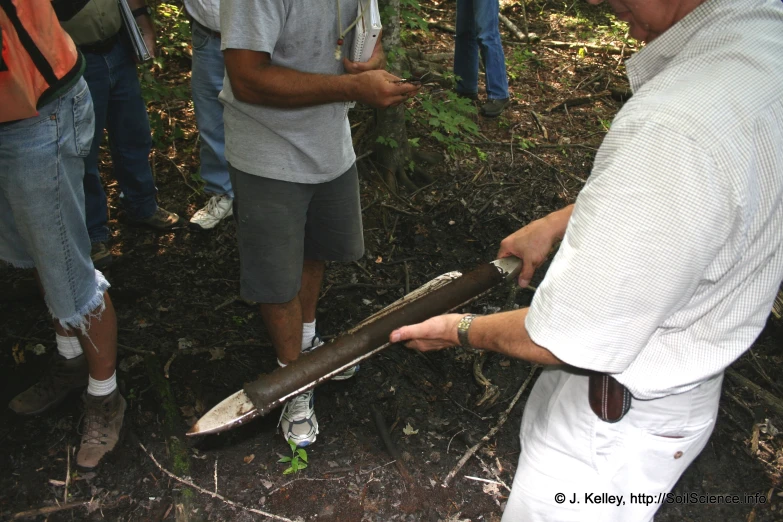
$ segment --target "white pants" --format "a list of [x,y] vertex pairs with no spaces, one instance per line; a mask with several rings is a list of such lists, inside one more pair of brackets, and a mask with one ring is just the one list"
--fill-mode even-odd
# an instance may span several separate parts
[[602,421],[591,411],[588,400],[588,377],[573,370],[550,368],[543,371],[532,390],[525,408],[520,432],[521,453],[511,493],[501,522],[566,522],[610,521],[625,522],[649,521],[683,472],[706,445],[716,420],[723,377],[722,373],[688,392],[647,401],[633,399],[631,409],[622,420],[613,424]]

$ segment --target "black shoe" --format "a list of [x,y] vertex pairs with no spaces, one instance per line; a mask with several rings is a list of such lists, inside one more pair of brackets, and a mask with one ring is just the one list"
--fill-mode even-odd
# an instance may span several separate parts
[[474,92],[475,93],[466,93],[458,91],[453,91],[460,97],[475,101],[478,99],[478,94]]
[[507,106],[510,102],[509,97],[504,99],[495,99],[489,100],[484,104],[482,106],[480,110],[481,115],[487,118],[494,118],[499,116]]
[[101,270],[106,268],[113,262],[113,258],[111,253],[104,242],[96,242],[91,244],[91,252],[90,256],[95,268]]

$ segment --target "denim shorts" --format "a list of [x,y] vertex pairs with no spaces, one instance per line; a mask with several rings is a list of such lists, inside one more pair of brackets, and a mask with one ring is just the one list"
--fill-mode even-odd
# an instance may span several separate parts
[[82,182],[84,174],[84,158],[89,153],[94,130],[94,117],[91,96],[86,82],[81,78],[68,92],[40,109],[38,115],[27,119],[0,124],[0,258],[18,268],[36,268],[45,293],[45,301],[52,315],[65,327],[84,327],[86,315],[103,307],[103,293],[109,285],[101,273],[94,268],[90,258],[90,243],[85,223],[84,196]]
[[243,298],[262,303],[286,303],[296,296],[300,288],[304,260],[351,261],[360,259],[364,251],[363,233],[357,171],[355,165],[334,180],[319,184],[305,184],[269,179],[239,171],[229,164],[229,171],[234,192],[234,216],[237,224],[240,259],[240,293]]

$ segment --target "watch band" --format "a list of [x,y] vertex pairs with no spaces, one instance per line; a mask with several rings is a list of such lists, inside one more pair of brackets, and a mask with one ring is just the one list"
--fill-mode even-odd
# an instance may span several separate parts
[[136,18],[142,15],[146,15],[151,16],[152,12],[150,7],[147,5],[132,10],[131,13],[134,18]]
[[476,315],[470,314],[463,317],[459,322],[457,326],[457,334],[460,345],[465,348],[473,348],[470,343],[468,337],[468,333],[472,322],[476,317]]

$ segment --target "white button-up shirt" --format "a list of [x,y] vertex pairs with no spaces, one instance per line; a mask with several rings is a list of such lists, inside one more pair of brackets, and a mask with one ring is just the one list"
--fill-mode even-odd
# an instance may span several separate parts
[[532,339],[572,366],[611,373],[639,399],[650,399],[689,390],[725,369],[753,343],[763,327],[783,276],[783,3],[779,0],[708,0],[632,57],[626,67],[634,94],[617,115],[597,155],[592,174],[579,195],[561,247],[534,298],[525,325]]

